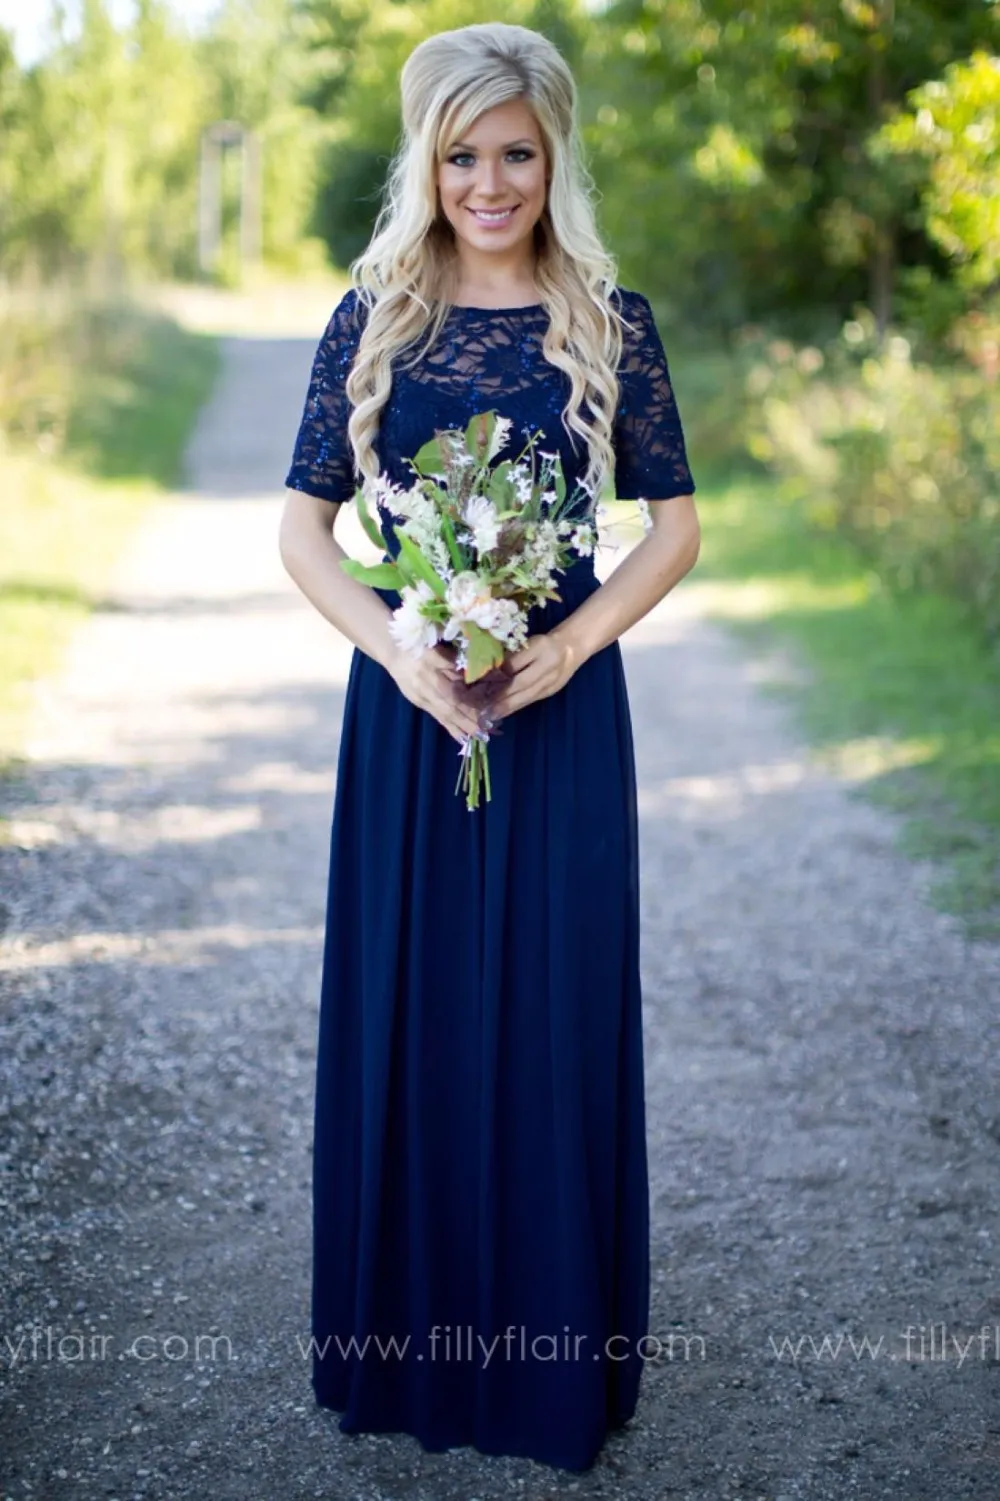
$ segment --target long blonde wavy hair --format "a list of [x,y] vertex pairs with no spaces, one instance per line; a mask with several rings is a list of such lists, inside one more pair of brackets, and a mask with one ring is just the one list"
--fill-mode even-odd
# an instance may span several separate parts
[[373,479],[379,471],[374,446],[381,410],[390,394],[393,356],[427,336],[413,363],[435,341],[457,291],[459,263],[453,228],[438,206],[437,166],[481,113],[513,99],[523,99],[535,115],[546,152],[549,179],[545,208],[534,230],[536,257],[535,282],[550,319],[543,343],[544,358],[568,375],[572,388],[561,418],[575,448],[574,432],[587,444],[588,461],[582,482],[596,500],[613,468],[612,426],[619,395],[618,368],[622,347],[622,317],[616,293],[617,264],[601,243],[592,206],[593,180],[584,164],[577,119],[577,91],[571,71],[556,47],[541,34],[519,25],[489,21],[435,34],[416,46],[401,70],[402,139],[390,165],[383,200],[368,248],[349,265],[350,278],[369,315],[345,389],[353,408],[347,429],[358,474]]

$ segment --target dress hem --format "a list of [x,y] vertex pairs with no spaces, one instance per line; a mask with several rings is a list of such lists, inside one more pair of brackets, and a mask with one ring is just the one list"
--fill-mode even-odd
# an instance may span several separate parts
[[415,1438],[425,1453],[438,1454],[463,1449],[472,1449],[487,1458],[524,1458],[549,1467],[576,1473],[584,1473],[593,1469],[609,1437],[624,1431],[635,1415],[635,1409],[625,1418],[608,1420],[605,1435],[589,1458],[576,1462],[545,1455],[505,1442],[491,1448],[485,1442],[470,1438],[456,1438],[452,1441],[430,1439],[412,1427],[377,1419],[357,1425],[347,1422],[346,1407],[341,1399],[323,1395],[314,1382],[313,1393],[316,1407],[340,1415],[339,1431],[349,1437],[378,1436],[401,1436]]

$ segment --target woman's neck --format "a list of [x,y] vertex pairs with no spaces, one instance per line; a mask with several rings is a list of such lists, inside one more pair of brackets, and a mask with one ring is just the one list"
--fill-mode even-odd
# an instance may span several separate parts
[[484,275],[481,266],[454,266],[451,301],[458,305],[485,307],[523,306],[540,300],[540,294],[535,281],[536,267],[533,261],[508,270],[491,266],[491,275]]

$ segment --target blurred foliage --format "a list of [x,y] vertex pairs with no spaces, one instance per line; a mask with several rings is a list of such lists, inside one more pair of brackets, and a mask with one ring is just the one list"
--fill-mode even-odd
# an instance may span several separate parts
[[776,319],[792,336],[813,337],[817,311],[845,312],[859,300],[871,306],[884,327],[892,315],[893,280],[900,267],[944,260],[920,213],[920,174],[909,159],[872,151],[870,142],[904,102],[907,90],[997,37],[997,8],[982,3],[948,8],[933,0],[863,3],[858,0],[773,0],[757,8],[732,0],[619,0],[602,13],[604,23],[588,31],[584,76],[588,139],[604,201],[604,223],[627,272],[641,279],[677,321],[693,311],[699,325],[727,336],[746,320]]
[[[263,150],[263,248],[266,261],[295,269],[301,259],[315,260],[315,251],[303,243],[316,189],[315,166],[328,125],[302,99],[310,67],[287,0],[224,0],[206,36],[190,37],[166,0],[136,0],[131,24],[114,26],[105,0],[83,0],[80,34],[69,37],[59,5],[52,8],[53,48],[40,62],[24,70],[17,66],[7,34],[0,30],[0,253],[4,278],[47,280],[100,266],[107,285],[134,273],[187,277],[196,275],[198,184],[201,132],[214,121],[232,119],[256,131]],[[239,180],[227,152],[223,159],[223,217],[226,251],[235,243]]]
[[11,455],[68,463],[76,473],[108,478],[144,478],[168,487],[178,481],[180,448],[199,395],[206,395],[219,362],[212,342],[181,329],[175,321],[121,294],[110,297],[82,289],[76,282],[68,281],[39,290],[0,295],[0,461]]
[[759,330],[746,330],[741,340],[740,363],[747,397],[744,436],[749,450],[781,479],[776,499],[798,506],[816,526],[849,537],[873,562],[881,579],[899,590],[945,591],[963,601],[976,625],[1000,646],[1000,383],[997,372],[1000,303],[991,320],[979,319],[962,330],[966,358],[939,365],[915,363],[909,339],[897,330],[880,342],[870,312],[862,308],[844,324],[840,337],[823,348],[768,337]]
[[1000,284],[1000,58],[977,50],[968,62],[950,64],[942,79],[932,79],[909,92],[906,110],[896,115],[873,139],[873,155],[883,152],[929,160],[930,168],[921,193],[922,214],[930,236],[954,262],[954,275],[958,285],[975,289]]

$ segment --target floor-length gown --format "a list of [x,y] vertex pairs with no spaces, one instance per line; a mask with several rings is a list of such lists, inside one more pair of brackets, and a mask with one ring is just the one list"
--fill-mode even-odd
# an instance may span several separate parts
[[[431,716],[408,702],[384,667],[356,648],[347,686],[333,811],[314,1119],[313,1389],[317,1403],[340,1412],[342,1432],[409,1432],[429,1451],[470,1444],[484,1453],[525,1456],[573,1471],[591,1466],[609,1430],[627,1423],[637,1405],[649,1308],[649,1227],[639,960],[637,814],[632,732],[618,641],[586,660],[562,690],[506,717],[489,745],[492,799],[471,812],[456,791],[459,745]],[[514,421],[502,458],[515,457],[539,428],[538,452],[559,450],[570,492],[586,466],[582,441],[574,449],[560,419],[570,379],[542,357],[547,312],[538,304],[504,310],[451,306],[439,343],[409,370],[396,364],[376,443],[380,467],[405,488],[415,477],[405,463],[439,427],[464,427],[472,413],[491,408]],[[627,320],[615,438],[617,496],[664,501],[694,490],[663,347],[645,297],[619,288]],[[354,495],[345,383],[367,313],[353,288],[337,306],[318,348],[287,485],[341,503]],[[530,633],[551,629],[598,587],[592,558],[580,558],[559,580],[561,598],[532,611]],[[385,521],[387,553],[400,545]],[[377,591],[394,608],[399,595]]]

